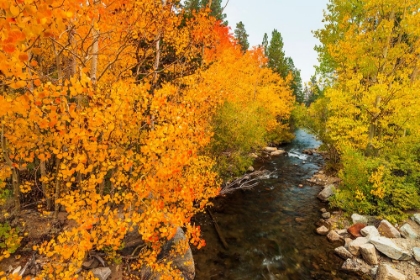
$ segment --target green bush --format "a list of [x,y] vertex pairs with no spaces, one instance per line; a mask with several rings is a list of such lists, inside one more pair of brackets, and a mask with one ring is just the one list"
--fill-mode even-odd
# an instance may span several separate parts
[[339,176],[342,180],[339,190],[330,200],[332,206],[342,208],[350,213],[357,212],[361,214],[366,214],[379,216],[394,222],[405,218],[404,210],[416,209],[420,207],[420,198],[418,185],[415,183],[417,179],[413,177],[416,172],[409,172],[397,163],[400,161],[390,161],[382,157],[377,157],[373,158],[364,156],[361,152],[349,148],[344,150],[342,157],[342,168],[339,173]]

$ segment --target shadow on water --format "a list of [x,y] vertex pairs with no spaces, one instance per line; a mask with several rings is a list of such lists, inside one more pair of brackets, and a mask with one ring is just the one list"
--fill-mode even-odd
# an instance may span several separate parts
[[[320,217],[319,209],[326,206],[315,198],[321,188],[317,186],[311,186],[305,181],[323,166],[323,159],[318,155],[307,156],[301,152],[305,149],[318,147],[321,143],[302,130],[297,130],[295,141],[283,147],[288,153],[264,163],[257,163],[254,167],[274,171],[273,175],[268,179],[261,181],[259,185],[252,190],[236,192],[223,198],[218,198],[214,203],[213,212],[229,245],[227,250],[222,247],[209,216],[204,214],[198,215],[194,221],[201,226],[203,236],[208,245],[200,250],[194,250],[194,257],[196,264],[196,280],[219,279],[248,279],[252,280],[293,279],[299,280],[308,279],[359,279],[348,275],[338,270],[343,261],[333,254],[334,245],[329,243],[325,237],[319,236],[315,233],[315,223]],[[299,184],[303,184],[304,188],[298,188]]]

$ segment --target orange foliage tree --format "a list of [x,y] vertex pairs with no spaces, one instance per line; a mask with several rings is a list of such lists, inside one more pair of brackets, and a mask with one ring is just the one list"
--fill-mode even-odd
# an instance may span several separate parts
[[[115,1],[0,0],[0,42],[1,74],[0,113],[1,129],[0,186],[2,190],[11,186],[14,199],[14,212],[19,213],[21,199],[38,193],[37,202],[45,205],[55,218],[62,208],[68,213],[68,218],[77,222],[75,227],[62,232],[55,238],[38,246],[39,252],[54,260],[45,265],[42,275],[45,279],[71,279],[77,276],[82,262],[89,250],[104,250],[114,253],[123,246],[123,239],[127,232],[138,230],[148,247],[142,251],[136,267],[149,266],[154,269],[166,271],[175,277],[181,275],[176,271],[168,272],[168,268],[156,260],[163,243],[174,235],[177,227],[186,227],[191,242],[199,247],[205,245],[199,237],[199,229],[189,224],[190,218],[205,207],[209,198],[216,196],[220,189],[213,157],[203,152],[213,136],[211,121],[217,107],[228,100],[245,106],[254,102],[267,109],[271,117],[263,124],[269,130],[281,125],[278,120],[289,117],[292,99],[285,82],[262,65],[264,58],[260,50],[242,55],[222,26],[204,10],[195,12],[192,17],[185,17],[178,1],[123,0]],[[241,83],[235,83],[239,76]]]

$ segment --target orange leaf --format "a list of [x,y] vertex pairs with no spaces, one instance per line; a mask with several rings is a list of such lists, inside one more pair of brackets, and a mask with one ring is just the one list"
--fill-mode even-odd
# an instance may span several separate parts
[[7,53],[13,53],[15,50],[15,46],[11,44],[7,44],[3,46],[3,50]]

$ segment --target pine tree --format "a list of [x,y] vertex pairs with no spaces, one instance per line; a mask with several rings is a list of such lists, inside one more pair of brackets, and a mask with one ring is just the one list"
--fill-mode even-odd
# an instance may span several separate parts
[[247,51],[249,47],[248,36],[249,36],[246,32],[244,24],[243,24],[241,20],[240,22],[236,24],[236,29],[234,30],[234,34],[236,39],[238,43],[241,47],[242,51],[245,52]]
[[268,67],[279,74],[283,78],[287,77],[289,71],[288,66],[286,60],[285,53],[283,49],[284,43],[280,32],[274,29],[272,33],[272,37],[271,37],[269,45],[268,44],[266,55],[268,59]]
[[[203,8],[207,7],[210,3],[211,5],[210,7],[211,11],[210,15],[215,17],[218,21],[219,20],[223,22],[223,25],[228,25],[228,22],[225,20],[227,16],[226,15],[223,11],[222,5],[222,0],[201,0],[200,3],[200,7]],[[195,0],[190,0],[191,2]]]
[[262,43],[262,47],[264,50],[265,55],[267,56],[268,48],[268,37],[267,33],[264,33],[264,35]]
[[297,102],[302,103],[304,102],[304,97],[302,87],[302,81],[300,73],[300,70],[295,67],[293,60],[291,57],[286,57],[286,61],[287,67],[289,71],[293,76],[293,81],[291,85],[291,88],[295,97]]

